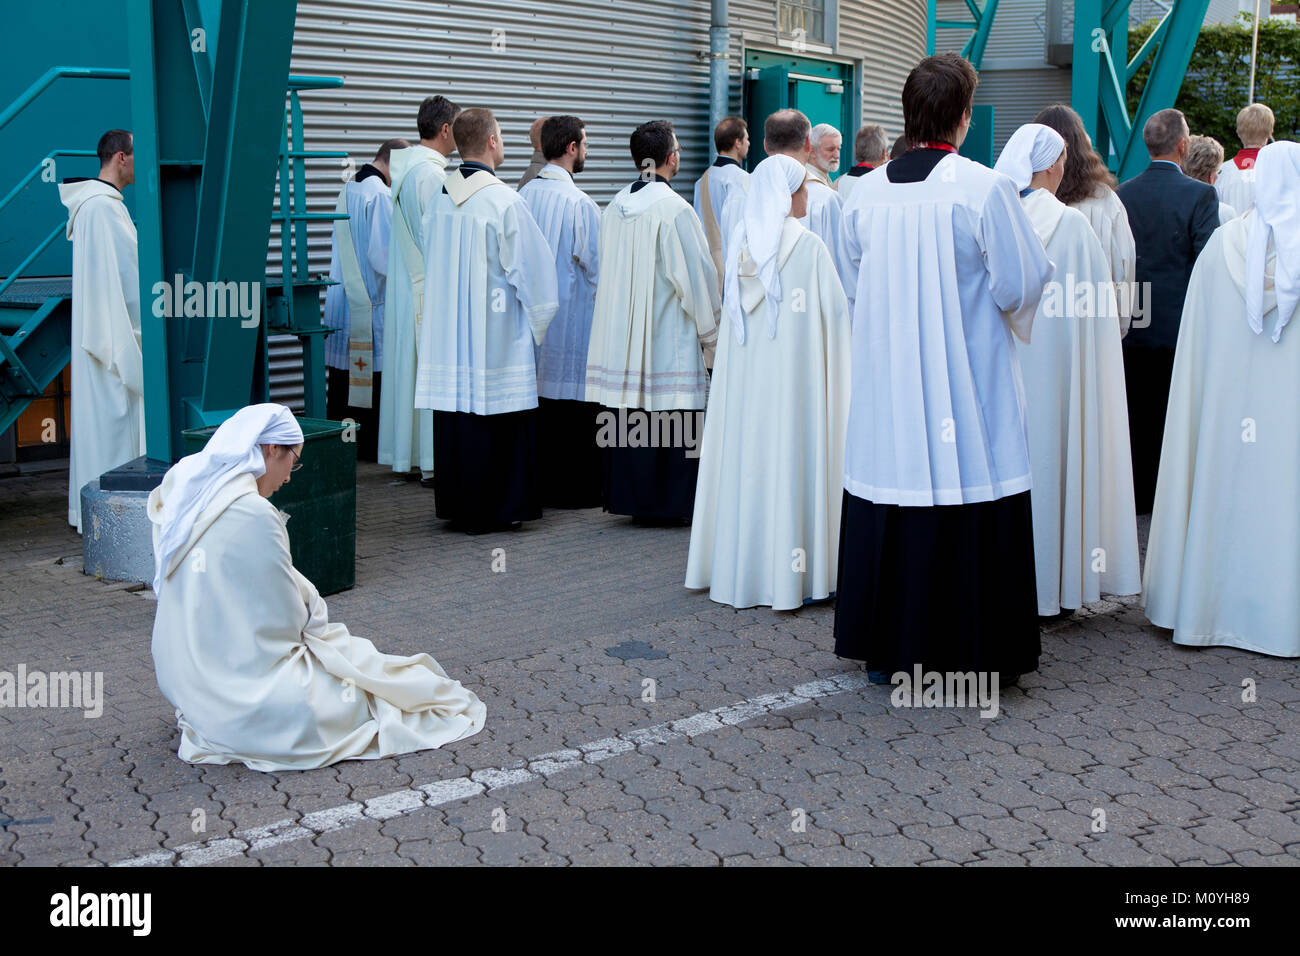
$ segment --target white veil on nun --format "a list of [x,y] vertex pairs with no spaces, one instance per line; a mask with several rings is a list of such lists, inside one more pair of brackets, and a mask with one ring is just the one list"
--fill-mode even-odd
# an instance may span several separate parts
[[783,294],[779,274],[778,254],[784,221],[790,215],[793,194],[799,190],[807,175],[804,165],[790,156],[774,155],[763,160],[754,171],[745,197],[741,219],[734,228],[726,247],[731,251],[725,270],[725,303],[730,315],[737,344],[745,342],[744,317],[740,288],[741,260],[745,257],[745,275],[756,274],[765,291],[769,337],[774,338]]
[[303,442],[303,432],[292,412],[284,405],[267,403],[243,407],[217,428],[201,451],[181,459],[167,472],[171,485],[165,501],[161,502],[161,515],[153,519],[161,528],[155,552],[154,593],[159,594],[174,554],[185,545],[200,513],[211,503],[220,489],[233,479],[246,473],[257,479],[265,473],[266,467],[260,444],[273,444],[293,447]]
[[1279,140],[1263,147],[1258,154],[1255,166],[1255,202],[1247,244],[1245,300],[1247,321],[1257,335],[1263,331],[1264,297],[1269,240],[1271,235],[1275,249],[1275,261],[1273,281],[1278,317],[1271,336],[1273,343],[1277,342],[1300,302],[1300,143]]
[[1002,173],[1012,179],[1018,191],[1027,190],[1035,173],[1051,168],[1060,157],[1066,145],[1062,136],[1056,131],[1042,124],[1031,123],[1019,127],[1006,143],[995,165],[995,171]]

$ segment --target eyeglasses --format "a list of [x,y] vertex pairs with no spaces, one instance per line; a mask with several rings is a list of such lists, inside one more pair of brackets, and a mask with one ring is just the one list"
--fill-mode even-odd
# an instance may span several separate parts
[[292,448],[288,448],[289,452],[295,457],[295,464],[291,467],[290,471],[295,472],[304,467],[300,457]]

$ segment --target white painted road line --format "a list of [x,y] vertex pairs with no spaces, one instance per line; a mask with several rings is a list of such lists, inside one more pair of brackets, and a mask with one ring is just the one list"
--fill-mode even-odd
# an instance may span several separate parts
[[680,719],[583,744],[576,748],[542,754],[511,767],[479,770],[467,776],[417,785],[385,794],[363,802],[352,802],[304,815],[298,820],[284,819],[265,826],[235,831],[231,836],[190,843],[111,864],[117,866],[204,865],[223,861],[243,854],[344,829],[365,820],[384,820],[545,778],[584,764],[593,764],[617,755],[704,734],[817,699],[864,688],[868,682],[862,672],[850,672],[798,685],[789,691],[762,695]]

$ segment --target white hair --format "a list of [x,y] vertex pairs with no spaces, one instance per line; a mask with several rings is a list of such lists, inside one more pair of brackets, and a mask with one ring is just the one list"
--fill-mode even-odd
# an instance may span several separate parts
[[811,144],[814,149],[818,148],[822,139],[829,134],[834,134],[842,139],[842,135],[839,130],[827,123],[820,123],[813,127],[810,134],[810,140]]

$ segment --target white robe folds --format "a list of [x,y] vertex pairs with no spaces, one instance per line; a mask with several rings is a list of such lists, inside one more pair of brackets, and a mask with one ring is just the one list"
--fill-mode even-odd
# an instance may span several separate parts
[[575,185],[569,171],[549,163],[532,180],[519,190],[539,228],[553,250],[557,283],[558,309],[537,351],[537,394],[543,398],[583,401],[585,393],[586,362],[590,336],[598,269],[598,240],[600,211],[595,201]]
[[554,253],[519,194],[491,173],[481,169],[467,176],[459,169],[447,176],[444,190],[429,203],[423,225],[426,276],[415,400],[416,408],[490,415],[537,408],[536,344],[541,342],[558,307]]
[[890,183],[885,166],[861,178],[844,209],[846,241],[855,268],[860,267],[853,324],[853,392],[846,447],[845,490],[872,503],[912,506],[951,505],[993,500],[1028,490],[1031,484],[1023,385],[1011,333],[1029,340],[1034,313],[1053,268],[1009,178],[962,156],[949,154],[919,183]]
[[1098,600],[1102,593],[1126,595],[1140,592],[1140,573],[1121,337],[1110,267],[1101,244],[1083,213],[1062,204],[1048,190],[1036,189],[1021,201],[1056,270],[1035,315],[1031,344],[1016,343],[1025,388],[1032,481],[1031,499],[1039,615],[1048,616]]
[[602,216],[599,234],[600,276],[596,290],[595,311],[588,356],[585,400],[609,407],[659,411],[706,408],[707,366],[711,366],[718,332],[720,306],[719,283],[702,228],[691,206],[665,183],[654,181],[633,192],[629,185],[608,204]]
[[1271,283],[1277,254],[1270,239],[1263,304],[1263,334],[1254,334],[1246,321],[1245,290],[1247,240],[1255,212],[1217,228],[1198,258],[1191,275],[1177,343],[1143,582],[1143,599],[1148,619],[1159,627],[1172,629],[1174,643],[1192,646],[1225,645],[1282,657],[1300,657],[1300,467],[1300,402],[1297,398],[1300,340],[1294,318],[1277,343],[1270,339],[1277,320],[1277,299]]
[[824,244],[792,218],[785,219],[777,258],[783,292],[775,338],[769,338],[764,290],[747,255],[742,259],[741,296],[747,331],[744,344],[737,343],[725,316],[706,415],[685,582],[687,588],[709,588],[711,600],[741,608],[764,605],[783,611],[829,596],[836,589],[845,431],[848,418],[851,318],[835,266]]
[[[354,261],[349,267],[359,271],[370,304],[373,352],[373,372],[382,372],[385,297],[390,245],[393,201],[390,189],[381,176],[373,175],[359,182],[352,180],[345,184],[343,190],[349,219],[346,224],[351,238]],[[339,243],[333,242],[329,278],[338,284],[327,287],[322,324],[341,331],[325,338],[326,366],[349,371],[349,306]]]
[[801,225],[822,239],[831,255],[851,309],[854,304],[854,289],[857,279],[857,271],[847,247],[843,229],[842,199],[837,191],[822,180],[813,176],[810,172],[807,182],[807,215],[799,220]]
[[1236,211],[1237,215],[1241,215],[1254,207],[1254,189],[1256,173],[1253,164],[1245,169],[1238,168],[1234,160],[1229,159],[1220,167],[1215,186],[1220,202],[1229,205]]
[[97,179],[59,185],[60,198],[69,211],[66,237],[73,242],[71,349],[71,422],[68,499],[68,521],[81,534],[80,488],[100,475],[145,453],[144,413],[137,235],[119,190]]
[[[344,625],[329,621],[326,604],[312,584],[293,567],[285,525],[275,506],[258,494],[255,478],[245,473],[227,483],[199,516],[186,543],[171,560],[157,605],[151,648],[160,691],[177,710],[180,759],[197,764],[241,763],[255,770],[313,769],[349,759],[375,759],[439,746],[477,734],[485,724],[485,705],[424,653],[406,657],[382,654],[369,640],[352,635]],[[171,486],[167,479],[149,497],[149,512],[154,521]]]
[[1237,217],[1238,213],[1233,207],[1226,203],[1220,201],[1219,206],[1219,220],[1221,225]]
[[1136,270],[1136,247],[1126,208],[1113,189],[1103,185],[1091,196],[1072,205],[1086,216],[1106,255],[1112,281],[1116,289],[1121,335],[1126,334],[1131,324]]
[[[725,162],[720,165],[711,165],[695,184],[693,205],[704,229],[720,284],[725,271],[725,247],[728,234],[724,225],[724,213],[728,200],[734,195],[743,197],[748,188],[750,174],[738,163]],[[702,190],[701,185],[706,185],[708,189]]]
[[448,159],[437,151],[417,144],[391,153],[390,172],[394,202],[386,296],[384,351],[386,367],[382,385],[377,456],[379,463],[391,465],[395,472],[404,473],[414,465],[427,472],[434,470],[432,413],[414,407],[420,315],[423,307],[425,251],[422,246],[421,222],[430,200],[441,191]]

